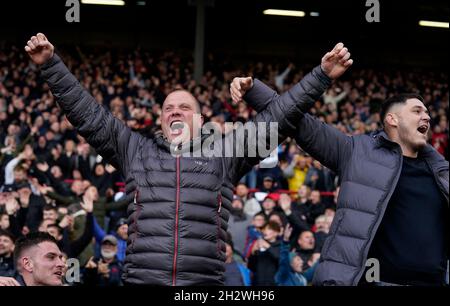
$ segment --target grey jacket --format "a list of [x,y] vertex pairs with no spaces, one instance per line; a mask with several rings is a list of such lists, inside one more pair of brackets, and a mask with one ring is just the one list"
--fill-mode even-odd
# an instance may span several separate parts
[[[129,235],[123,276],[126,283],[135,284],[174,285],[223,285],[223,278],[225,254],[225,239],[234,186],[244,174],[264,156],[251,157],[185,157],[180,154],[173,156],[170,151],[170,145],[161,134],[147,137],[132,131],[122,122],[116,118],[83,89],[83,88],[56,54],[42,68],[42,76],[49,86],[57,102],[76,129],[100,155],[122,172],[126,180],[126,198],[129,202],[128,211]],[[291,104],[278,102],[267,104],[263,101],[258,89],[263,84],[256,79],[253,89],[249,91],[245,98],[265,106],[252,106],[263,110],[254,118],[255,122],[278,122],[279,132],[295,128],[296,120],[301,112],[298,105],[302,103],[311,103],[320,96],[330,84],[330,80],[316,69],[302,80],[301,86],[293,89],[299,100],[291,100]],[[241,130],[237,129],[223,137],[221,151],[230,142],[242,137]],[[243,150],[247,152],[250,146],[246,137]],[[199,147],[194,145],[187,149],[196,151]]]
[[[341,176],[341,186],[337,206],[337,211],[321,253],[320,263],[316,270],[313,282],[316,285],[357,285],[363,274],[370,246],[380,223],[389,201],[396,187],[401,171],[403,160],[401,149],[399,145],[389,140],[385,132],[381,131],[368,135],[348,136],[305,112],[313,105],[306,103],[300,106],[303,112],[298,119],[297,129],[294,136],[298,145],[325,166]],[[434,174],[435,179],[442,193],[448,201],[449,191],[449,163],[431,145],[427,145],[419,153],[425,160]],[[272,99],[287,103],[291,100],[299,101],[299,97],[288,93],[280,96],[266,86],[257,88],[261,91],[261,96],[265,96],[264,101]],[[262,109],[265,105],[259,105]]]

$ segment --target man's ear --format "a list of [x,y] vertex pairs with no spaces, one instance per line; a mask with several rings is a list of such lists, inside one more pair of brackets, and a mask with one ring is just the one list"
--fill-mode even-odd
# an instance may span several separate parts
[[394,113],[387,113],[385,119],[385,125],[396,127],[398,126],[398,116]]
[[21,261],[22,269],[28,271],[26,272],[32,273],[33,271],[33,263],[30,257],[25,256],[23,257],[22,257],[20,261]]

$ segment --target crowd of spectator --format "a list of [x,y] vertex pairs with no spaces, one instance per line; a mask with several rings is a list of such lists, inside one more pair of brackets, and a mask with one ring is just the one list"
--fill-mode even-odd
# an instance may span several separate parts
[[[127,241],[127,203],[124,199],[124,177],[99,156],[73,128],[59,109],[47,85],[40,80],[38,67],[34,66],[22,49],[15,46],[8,46],[0,52],[0,276],[14,277],[18,273],[13,259],[14,243],[20,237],[34,231],[47,232],[56,239],[59,247],[67,258],[78,258],[82,270],[81,285],[122,286],[121,276]],[[336,210],[336,201],[339,191],[339,177],[299,148],[294,141],[289,140],[278,147],[277,165],[271,168],[255,167],[236,185],[229,224],[225,280],[225,285],[307,285],[311,280]],[[230,98],[229,85],[233,77],[250,75],[263,81],[282,93],[298,82],[308,71],[305,65],[252,62],[240,67],[217,61],[211,56],[207,57],[206,70],[200,82],[194,81],[192,57],[171,52],[154,52],[138,49],[131,51],[103,51],[91,48],[69,48],[57,51],[82,85],[105,107],[134,130],[150,137],[159,128],[162,102],[167,94],[178,87],[189,90],[200,103],[205,122],[212,121],[223,125],[228,121],[249,121],[256,113],[244,103],[234,104]],[[431,115],[430,141],[439,153],[448,156],[448,109],[449,103],[447,74],[435,72],[364,69],[356,67],[330,87],[310,111],[321,120],[350,135],[374,132],[381,127],[378,113],[381,102],[393,93],[416,92],[422,95]]]

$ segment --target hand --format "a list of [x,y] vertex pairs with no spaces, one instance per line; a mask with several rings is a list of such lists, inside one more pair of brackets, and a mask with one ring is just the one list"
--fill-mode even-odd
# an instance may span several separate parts
[[61,228],[65,228],[70,226],[72,225],[74,220],[73,216],[65,215],[59,224],[59,225]]
[[259,245],[259,248],[263,248],[266,249],[270,248],[271,245],[265,240],[262,238],[261,237],[258,241]]
[[39,185],[38,190],[41,194],[45,195],[49,192],[53,192],[55,190],[52,187],[44,185],[45,186],[40,186]]
[[9,196],[6,201],[5,206],[6,213],[9,215],[12,215],[16,213],[20,208],[20,206],[17,201],[13,196]]
[[340,77],[353,63],[353,61],[350,57],[350,53],[347,48],[345,48],[343,43],[337,43],[333,50],[325,54],[326,55],[322,58],[321,67],[325,74],[332,79],[336,79]]
[[285,242],[289,242],[290,240],[291,235],[293,230],[292,226],[288,223],[285,228],[284,231],[283,235],[283,239]]
[[107,263],[103,263],[103,262],[101,259],[98,264],[98,273],[103,274],[104,277],[109,277],[109,276],[110,268],[109,270],[108,265]]
[[44,163],[37,163],[36,167],[42,172],[47,172],[49,168],[49,164],[48,166],[47,162],[42,162]]
[[237,103],[242,101],[242,97],[244,96],[247,91],[253,87],[253,81],[251,77],[235,77],[232,82],[230,86],[230,92],[233,102]]
[[34,63],[38,65],[42,65],[52,58],[54,54],[54,47],[47,39],[43,33],[39,33],[35,36],[32,36],[25,47],[25,50],[28,54]]
[[27,188],[25,189],[23,189],[19,190],[19,199],[21,206],[21,207],[26,208],[28,207],[31,193],[31,190]]
[[314,265],[314,263],[316,263],[319,259],[321,254],[319,253],[313,253],[311,257],[308,262],[307,262],[310,267]]
[[93,269],[97,268],[97,264],[95,263],[93,259],[95,257],[90,257],[90,258],[86,265],[85,266],[86,269]]
[[0,286],[20,286],[20,285],[14,278],[10,277],[0,277]]
[[80,204],[83,209],[88,213],[91,213],[93,210],[93,200],[86,196],[85,195],[82,199],[82,202]]

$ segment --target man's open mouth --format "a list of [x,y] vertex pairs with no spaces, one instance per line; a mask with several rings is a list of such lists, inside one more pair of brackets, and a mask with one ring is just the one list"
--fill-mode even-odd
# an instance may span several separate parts
[[175,120],[171,122],[170,127],[172,135],[181,135],[182,132],[184,127],[184,122],[183,122],[179,120]]
[[175,120],[171,122],[170,127],[172,130],[177,129],[182,129],[184,125],[185,124],[181,121],[179,120]]
[[423,125],[421,126],[417,129],[420,133],[425,135],[427,133],[428,129],[428,125]]
[[62,271],[58,271],[53,274],[57,275],[58,277],[62,277],[63,276],[63,272]]

